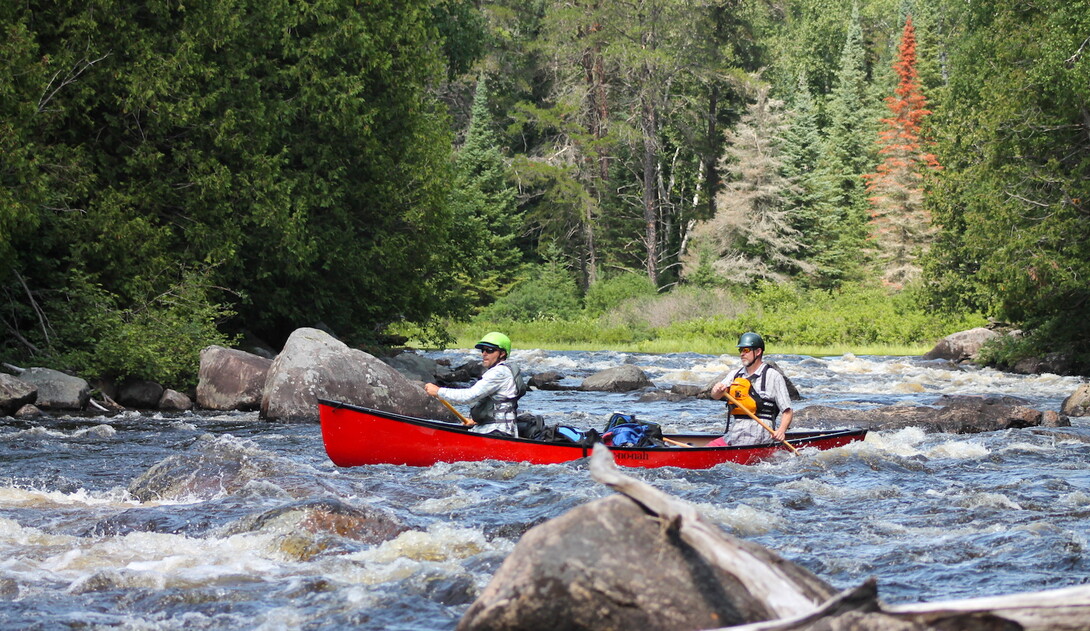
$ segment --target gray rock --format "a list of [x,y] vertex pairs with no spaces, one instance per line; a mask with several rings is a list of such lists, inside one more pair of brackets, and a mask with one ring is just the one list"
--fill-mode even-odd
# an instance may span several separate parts
[[424,393],[422,384],[407,379],[387,364],[363,351],[350,348],[324,331],[301,327],[292,333],[281,352],[269,368],[261,404],[261,417],[270,420],[297,422],[316,422],[318,418],[317,399],[322,398],[419,417],[455,421],[454,417],[438,400]]
[[47,368],[34,367],[26,370],[20,375],[19,379],[29,384],[37,389],[37,398],[35,403],[39,408],[54,409],[85,409],[90,398],[90,387],[86,380]]
[[160,383],[143,379],[128,379],[119,386],[116,399],[118,403],[129,408],[144,409],[156,409],[165,389]]
[[924,360],[944,359],[959,362],[975,359],[984,343],[1001,335],[996,331],[982,327],[952,334],[939,341],[932,350],[923,355]]
[[0,415],[10,415],[14,413],[25,405],[33,404],[38,396],[36,387],[22,380],[5,373],[0,373]]
[[630,498],[616,495],[584,505],[526,532],[478,599],[467,611],[458,626],[458,630],[493,631],[523,629],[638,629],[642,631],[713,628],[770,619],[772,615],[759,596],[748,593],[736,578],[714,566],[689,547],[679,542],[662,523]]
[[1009,403],[1001,398],[971,397],[944,398],[942,407],[920,406],[887,406],[864,409],[854,409],[825,406],[809,406],[796,411],[792,425],[795,429],[842,427],[847,426],[878,430],[894,430],[909,427],[919,427],[929,432],[965,434],[1031,427],[1070,427],[1070,422],[1066,417],[1051,411],[1045,412],[1022,405]]
[[30,418],[34,418],[42,415],[43,413],[39,408],[32,404],[22,405],[14,414],[14,417],[22,419]]
[[1061,411],[1064,415],[1079,417],[1090,416],[1090,384],[1080,384],[1075,391],[1062,402]]
[[273,480],[288,496],[302,498],[310,496],[316,490],[311,486],[294,486],[297,476],[297,465],[289,460],[273,456],[230,437],[204,435],[182,452],[164,459],[133,480],[128,488],[130,494],[141,501],[206,500],[237,493],[251,483],[264,483]]
[[588,466],[594,479],[624,494],[588,503],[526,532],[490,582],[459,622],[458,630],[573,629],[637,629],[644,631],[714,628],[773,619],[808,612],[835,595],[836,590],[804,568],[759,545],[730,536],[698,513],[694,507],[618,470],[607,448],[597,445]]
[[408,379],[423,382],[443,382],[450,376],[451,370],[447,367],[439,365],[433,360],[413,352],[403,352],[394,356],[382,359]]
[[584,379],[579,389],[585,391],[626,392],[655,386],[641,368],[627,364],[606,369],[591,375]]
[[532,374],[528,380],[528,385],[533,388],[544,390],[558,391],[571,389],[571,388],[560,385],[560,381],[565,377],[561,373],[554,371],[543,371],[543,372]]
[[212,410],[259,410],[268,372],[273,360],[252,353],[213,345],[202,349],[200,356],[200,363],[196,393],[196,402],[199,407]]
[[186,411],[192,409],[193,403],[189,396],[172,389],[165,389],[157,405],[158,409],[165,411]]

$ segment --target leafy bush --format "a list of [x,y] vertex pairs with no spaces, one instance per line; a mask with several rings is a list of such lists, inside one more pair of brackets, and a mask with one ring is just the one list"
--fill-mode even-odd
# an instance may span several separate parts
[[497,321],[529,321],[543,319],[567,319],[577,317],[581,308],[578,291],[574,281],[564,271],[548,267],[541,275],[519,284],[510,293],[483,310],[478,319]]
[[628,273],[600,281],[591,286],[584,298],[584,308],[587,315],[596,316],[615,308],[627,300],[634,298],[655,296],[657,292],[655,286],[645,274],[639,273]]
[[207,284],[207,272],[186,271],[177,282],[162,293],[148,298],[140,305],[125,309],[117,308],[118,298],[79,273],[73,274],[66,293],[50,304],[59,347],[67,349],[52,361],[85,376],[121,379],[132,376],[156,381],[169,387],[182,388],[196,385],[200,349],[213,344],[229,346],[234,342],[218,331],[217,323],[234,314],[224,306],[211,301],[210,295],[214,288]]

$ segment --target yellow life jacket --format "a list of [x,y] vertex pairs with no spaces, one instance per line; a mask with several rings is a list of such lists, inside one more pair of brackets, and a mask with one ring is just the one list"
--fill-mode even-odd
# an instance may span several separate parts
[[747,416],[751,413],[755,414],[758,408],[758,401],[754,399],[751,382],[746,377],[736,377],[729,386],[728,391],[730,395],[737,403],[729,402],[730,414],[738,416]]

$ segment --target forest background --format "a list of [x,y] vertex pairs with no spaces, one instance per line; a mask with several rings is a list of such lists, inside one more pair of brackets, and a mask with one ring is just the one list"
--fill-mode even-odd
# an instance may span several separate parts
[[729,352],[741,331],[759,330],[775,350],[912,350],[990,318],[1025,331],[988,351],[988,360],[1003,367],[1022,357],[1060,351],[1090,373],[1090,329],[1086,323],[1090,256],[1090,3],[1086,0],[567,0],[190,0],[22,0],[0,3],[0,310],[3,359],[115,378],[138,376],[176,386],[193,385],[201,347],[257,339],[275,348],[298,326],[324,326],[353,346],[380,344],[400,335],[432,347],[503,329],[521,346]]

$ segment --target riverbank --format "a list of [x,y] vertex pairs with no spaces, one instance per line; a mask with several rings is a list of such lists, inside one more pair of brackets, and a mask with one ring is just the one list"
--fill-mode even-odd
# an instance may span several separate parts
[[[711,355],[736,353],[735,340],[708,339],[704,340],[687,340],[662,338],[631,343],[599,343],[590,341],[572,342],[559,342],[553,339],[529,337],[512,340],[518,348],[560,351],[606,351],[615,352],[661,354],[690,352]],[[766,348],[768,355],[804,355],[814,357],[829,357],[850,354],[858,356],[896,356],[915,357],[923,355],[934,347],[934,343],[926,344],[844,344],[826,345],[770,344]],[[503,324],[495,324],[493,328],[461,331],[452,344],[451,348],[471,348],[487,330],[503,330]],[[419,347],[423,350],[435,350]]]
[[[464,320],[443,322],[442,327],[450,336],[447,346],[469,348],[487,331],[504,331],[518,348],[656,353],[690,352],[715,355],[735,352],[738,336],[745,331],[758,331],[765,340],[769,354],[792,354],[820,357],[845,355],[919,356],[928,352],[947,335],[988,325],[987,319],[978,314],[943,313],[927,307],[910,292],[892,293],[878,287],[850,286],[836,292],[800,289],[792,286],[765,285],[742,296],[715,290],[681,290],[663,294],[622,298],[606,306],[589,303],[576,312],[551,313],[545,304],[518,313],[519,317],[498,308]],[[434,348],[438,345],[412,330],[399,331],[417,348]]]

